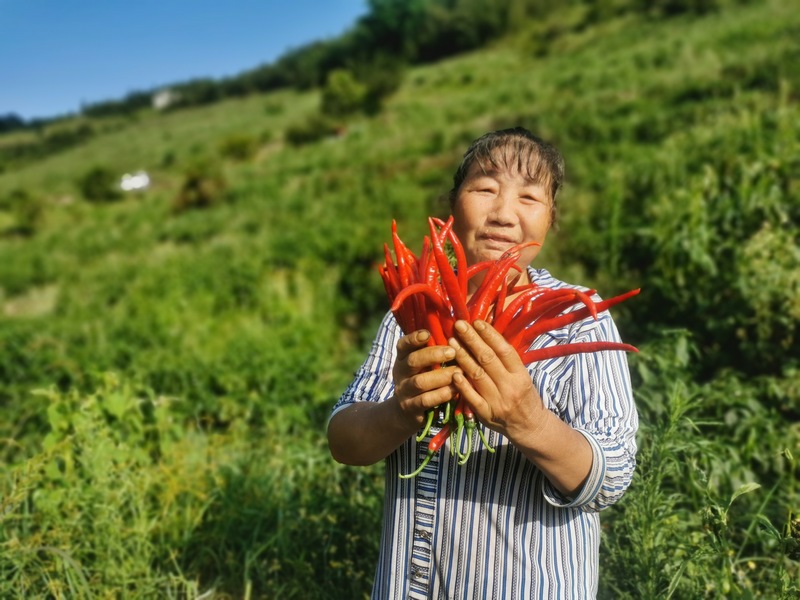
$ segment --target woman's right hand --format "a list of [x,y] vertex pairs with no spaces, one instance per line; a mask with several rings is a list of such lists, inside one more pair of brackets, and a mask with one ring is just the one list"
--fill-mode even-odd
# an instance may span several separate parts
[[448,346],[429,346],[430,333],[425,330],[418,330],[400,338],[397,344],[397,357],[393,367],[393,375],[395,387],[394,399],[403,415],[413,420],[418,425],[422,425],[427,411],[452,399],[457,391],[453,383],[453,374],[462,370],[457,366],[441,366],[455,358],[455,350]]

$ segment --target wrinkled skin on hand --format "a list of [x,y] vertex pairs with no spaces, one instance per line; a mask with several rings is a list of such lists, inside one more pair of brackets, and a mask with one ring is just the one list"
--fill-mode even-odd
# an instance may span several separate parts
[[513,441],[524,435],[535,433],[543,424],[546,410],[526,368],[515,349],[490,324],[478,319],[472,326],[465,321],[458,321],[455,327],[457,338],[451,338],[450,345],[456,352],[456,361],[464,374],[455,374],[453,379],[455,386],[472,408],[476,416],[483,424]]
[[453,383],[453,376],[461,370],[457,365],[441,366],[456,357],[456,350],[447,346],[428,346],[430,335],[426,330],[420,330],[401,337],[397,344],[397,358],[393,367],[393,377],[395,386],[394,397],[402,413],[419,424],[423,423],[427,411],[452,399],[458,390]]

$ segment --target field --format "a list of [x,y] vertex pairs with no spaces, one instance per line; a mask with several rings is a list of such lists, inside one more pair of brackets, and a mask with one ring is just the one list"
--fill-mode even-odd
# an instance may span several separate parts
[[[536,261],[562,279],[596,287],[604,297],[642,286],[642,294],[613,311],[624,339],[641,349],[630,361],[641,421],[637,475],[625,498],[602,515],[601,598],[796,598],[800,593],[800,325],[800,12],[795,2],[749,2],[702,16],[655,19],[625,13],[587,26],[583,7],[523,27],[486,49],[406,70],[402,84],[378,114],[349,117],[334,134],[304,143],[288,143],[286,131],[315,121],[320,92],[283,91],[182,110],[92,121],[94,136],[74,147],[0,171],[0,264],[0,559],[0,596],[11,598],[367,598],[380,539],[383,467],[345,468],[330,459],[324,432],[328,413],[362,359],[387,305],[377,269],[393,218],[410,247],[419,248],[429,214],[444,216],[452,174],[468,142],[489,129],[524,125],[562,148],[568,162],[559,226]],[[147,191],[93,201],[86,199],[86,175],[93,170],[118,175],[142,169],[153,179]],[[16,133],[0,137],[0,148],[25,137]]]

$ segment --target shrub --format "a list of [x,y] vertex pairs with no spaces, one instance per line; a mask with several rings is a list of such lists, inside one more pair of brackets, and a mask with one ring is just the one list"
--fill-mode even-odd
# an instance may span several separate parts
[[267,101],[264,105],[264,114],[272,116],[279,115],[283,113],[285,108],[284,103],[274,98]]
[[285,133],[285,138],[288,143],[294,146],[298,146],[315,142],[323,138],[332,136],[341,131],[341,126],[333,120],[321,114],[313,114],[302,121],[289,126]]
[[179,191],[173,202],[173,212],[181,212],[191,209],[206,208],[225,200],[227,184],[219,164],[209,160],[201,159],[189,166],[185,172],[183,182]]
[[220,153],[223,157],[238,161],[245,161],[251,159],[255,154],[258,148],[258,143],[255,138],[247,134],[234,134],[225,138],[220,142],[219,147]]
[[358,112],[364,108],[368,92],[367,86],[361,82],[349,70],[339,69],[331,72],[322,91],[320,110],[323,114],[338,117],[346,116]]
[[118,187],[117,176],[108,168],[104,166],[94,166],[87,171],[78,181],[78,187],[82,195],[87,201],[94,202],[110,202],[120,199],[122,195]]
[[5,197],[0,200],[0,209],[5,209],[11,212],[15,225],[13,231],[22,235],[32,235],[41,223],[44,211],[44,204],[41,197],[35,196],[25,189],[17,188],[8,193]]
[[176,160],[176,155],[175,151],[170,149],[164,152],[161,159],[160,164],[162,167],[166,168],[170,167],[174,165]]
[[363,111],[371,115],[377,114],[381,110],[384,100],[398,89],[402,83],[405,75],[405,63],[397,59],[382,55],[372,61],[355,69],[359,81],[363,82],[366,87],[366,92],[362,106]]

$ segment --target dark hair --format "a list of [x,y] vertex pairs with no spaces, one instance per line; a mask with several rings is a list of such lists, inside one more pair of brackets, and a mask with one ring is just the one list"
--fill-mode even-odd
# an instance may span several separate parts
[[533,183],[543,185],[548,188],[552,204],[551,211],[551,224],[555,226],[557,215],[556,196],[563,182],[565,170],[564,158],[558,149],[520,126],[487,133],[471,143],[453,177],[453,187],[450,191],[449,198],[451,209],[454,204],[459,190],[473,164],[477,162],[485,172],[489,166],[499,169],[508,170],[515,169]]

